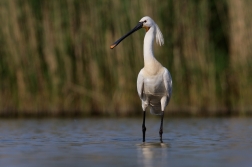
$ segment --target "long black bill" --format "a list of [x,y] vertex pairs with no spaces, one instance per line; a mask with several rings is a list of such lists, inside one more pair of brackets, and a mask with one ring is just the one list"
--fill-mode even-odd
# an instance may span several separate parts
[[133,33],[138,30],[142,28],[143,24],[143,22],[139,22],[135,28],[134,28],[129,32],[115,42],[109,47],[112,49],[117,46],[120,42]]

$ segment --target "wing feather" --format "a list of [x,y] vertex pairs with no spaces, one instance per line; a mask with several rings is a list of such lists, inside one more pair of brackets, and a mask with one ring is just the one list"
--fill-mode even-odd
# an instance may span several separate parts
[[163,79],[166,91],[167,91],[168,98],[170,98],[172,93],[172,79],[170,74],[168,70],[165,68],[165,71],[163,75]]
[[144,78],[142,74],[142,70],[141,70],[138,75],[137,82],[137,88],[138,94],[141,99],[143,98],[144,84]]

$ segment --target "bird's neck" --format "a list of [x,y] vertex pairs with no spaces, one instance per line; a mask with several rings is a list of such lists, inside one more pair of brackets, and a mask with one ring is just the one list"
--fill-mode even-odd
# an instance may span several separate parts
[[146,33],[144,39],[144,60],[146,65],[146,61],[151,61],[149,60],[155,59],[153,51],[154,38],[155,30],[152,26]]
[[154,73],[158,72],[159,69],[161,65],[155,58],[154,55],[153,47],[155,36],[156,31],[154,27],[151,27],[146,33],[144,39],[144,68],[150,73]]

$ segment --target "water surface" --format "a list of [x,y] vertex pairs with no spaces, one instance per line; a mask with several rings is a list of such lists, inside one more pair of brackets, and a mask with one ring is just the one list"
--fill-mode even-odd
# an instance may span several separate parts
[[158,135],[160,120],[153,116],[147,116],[146,121],[147,132],[146,133],[146,143],[142,143],[141,119],[126,118],[124,119],[102,119],[98,118],[78,119],[22,119],[0,120],[0,166],[38,167],[51,166],[59,166],[63,167],[76,166],[101,166],[105,167],[118,166],[143,166],[147,167],[156,166],[169,166],[174,167],[185,166],[190,167],[205,166],[213,167],[222,166],[233,167],[237,166],[250,167],[252,163],[252,118],[217,118],[173,119],[165,118],[163,139],[164,143],[160,144]]

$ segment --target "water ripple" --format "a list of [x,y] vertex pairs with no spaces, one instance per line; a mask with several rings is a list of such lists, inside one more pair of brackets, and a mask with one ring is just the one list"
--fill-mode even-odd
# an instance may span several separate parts
[[117,166],[195,166],[228,166],[226,167],[238,166],[249,167],[252,162],[252,139],[250,135],[252,132],[252,118],[212,118],[210,119],[165,119],[163,139],[164,143],[160,143],[158,134],[159,126],[159,119],[147,119],[146,125],[147,127],[146,138],[146,142],[142,144],[141,119],[51,119],[35,120],[31,119],[17,120],[0,120],[0,166],[19,166],[23,167],[32,166],[38,167],[47,166],[84,166]]

